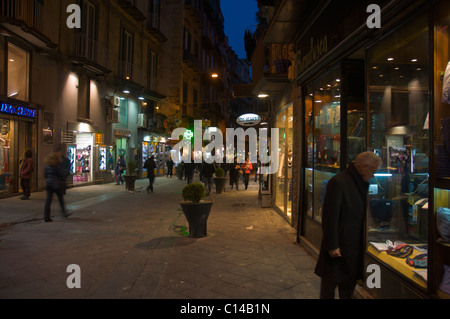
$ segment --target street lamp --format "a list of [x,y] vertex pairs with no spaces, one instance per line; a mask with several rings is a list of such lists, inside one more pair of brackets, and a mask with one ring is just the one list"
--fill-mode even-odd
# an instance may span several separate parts
[[216,73],[212,73],[211,76],[213,78],[217,78],[220,76]]

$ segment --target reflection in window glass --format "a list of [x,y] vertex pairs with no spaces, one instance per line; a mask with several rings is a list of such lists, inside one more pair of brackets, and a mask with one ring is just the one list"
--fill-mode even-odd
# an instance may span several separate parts
[[340,119],[341,109],[340,102],[341,98],[339,68],[322,77],[308,87],[308,95],[305,101],[307,113],[306,114],[306,135],[307,157],[306,177],[307,197],[307,213],[320,223],[322,219],[322,207],[327,184],[330,178],[337,174],[340,169],[340,143],[341,139],[340,134],[340,127],[341,123]]
[[283,212],[285,211],[285,207],[284,198],[286,182],[286,165],[285,167],[286,159],[286,124],[287,114],[286,109],[277,114],[276,122],[276,126],[279,130],[279,167],[278,171],[276,175],[276,191],[275,202],[277,207]]
[[[429,134],[426,122],[429,108],[428,91],[429,71],[427,46],[428,42],[427,19],[424,17],[417,20],[411,25],[396,32],[369,50],[367,65],[369,116],[368,149],[377,153],[383,160],[383,167],[369,182],[370,207],[369,216],[369,242],[384,243],[388,240],[394,242],[398,241],[415,246],[411,257],[428,251],[425,245],[427,241],[428,215],[428,180]],[[409,278],[426,287],[424,279],[413,274],[415,269],[397,257],[373,251],[377,256]]]
[[8,68],[7,91],[7,95],[8,97],[24,101],[28,101],[29,75],[29,54],[25,51],[11,44],[8,44]]

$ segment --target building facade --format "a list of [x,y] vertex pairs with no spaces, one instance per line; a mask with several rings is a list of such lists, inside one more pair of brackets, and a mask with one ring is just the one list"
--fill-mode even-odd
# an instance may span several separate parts
[[[295,60],[289,65],[295,67],[295,73],[284,86],[284,92],[271,85],[273,100],[272,125],[279,128],[286,144],[285,148],[281,147],[280,162],[286,161],[289,168],[289,147],[292,142],[292,176],[282,165],[273,182],[272,204],[298,231],[298,241],[314,255],[318,254],[322,236],[322,205],[328,180],[341,171],[362,151],[373,151],[383,159],[383,165],[370,181],[366,236],[365,266],[376,265],[380,267],[381,282],[379,288],[367,283],[357,292],[362,296],[380,298],[446,298],[450,297],[440,287],[449,265],[449,247],[440,231],[440,213],[449,209],[449,174],[448,123],[449,119],[446,77],[448,73],[449,49],[448,45],[450,14],[446,1],[379,1],[381,23],[380,28],[370,28],[367,22],[370,13],[366,11],[372,1],[353,1],[343,4],[337,0],[312,3],[285,0],[281,1],[260,1],[267,13],[267,24],[261,41],[267,46],[295,44]],[[405,243],[412,254],[401,258],[388,254],[385,248],[388,241]],[[291,216],[283,205],[288,203],[292,199]],[[290,121],[292,115],[293,139],[289,140]]]
[[[49,153],[60,151],[66,153],[71,162],[71,182],[74,186],[113,181],[113,174],[119,154],[123,156],[126,163],[135,162],[140,177],[148,176],[142,165],[150,155],[155,155],[158,165],[157,174],[165,174],[165,163],[174,144],[170,139],[172,130],[182,125],[189,126],[194,118],[205,120],[206,125],[223,126],[229,113],[229,98],[231,94],[229,67],[235,59],[224,35],[220,1],[180,0],[176,1],[80,0],[43,1],[39,0],[6,0],[0,5],[0,119],[1,123],[0,142],[0,197],[20,194],[19,162],[27,148],[32,150],[35,170],[32,179],[32,191],[42,190],[45,186],[44,159]],[[220,77],[212,78],[211,73],[217,73]]]

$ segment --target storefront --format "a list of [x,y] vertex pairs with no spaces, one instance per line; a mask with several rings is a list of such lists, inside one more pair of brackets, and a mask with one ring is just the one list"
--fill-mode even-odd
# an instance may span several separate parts
[[142,177],[145,178],[147,177],[147,170],[143,168],[145,162],[149,157],[153,155],[157,168],[155,171],[155,175],[163,175],[167,173],[166,163],[170,154],[172,147],[169,143],[168,145],[166,138],[164,137],[152,134],[147,134],[144,138],[142,145]]
[[[33,160],[36,164],[36,125],[38,116],[38,112],[35,107],[31,107],[26,103],[18,104],[18,102],[5,101],[1,100],[0,109],[0,198],[12,195],[21,192],[19,173],[19,162],[22,158],[26,149],[31,149],[33,153]],[[31,181],[31,191],[36,191],[37,180],[36,168]]]
[[[412,4],[390,8],[383,14],[396,18],[381,30],[370,37],[363,31],[350,37],[339,37],[343,41],[333,43],[327,40],[337,38],[329,34],[321,35],[304,33],[304,38],[298,39],[297,50],[305,53],[314,49],[316,61],[304,59],[298,54],[298,61],[305,61],[298,67],[298,85],[302,87],[302,102],[305,116],[302,122],[303,150],[300,198],[301,217],[299,224],[300,242],[312,252],[317,252],[321,242],[322,205],[328,180],[343,170],[362,151],[373,151],[382,158],[383,164],[369,183],[369,208],[367,221],[365,265],[378,264],[381,270],[381,288],[365,288],[373,296],[379,298],[407,298],[450,297],[438,288],[446,274],[444,265],[450,265],[450,247],[439,232],[437,220],[438,212],[449,208],[450,190],[450,172],[449,99],[443,101],[443,91],[449,88],[450,68],[445,73],[449,59],[449,36],[450,10],[444,1],[434,6],[422,1],[417,1]],[[406,255],[398,255],[386,250],[386,243],[406,243]],[[340,12],[330,6],[316,19],[317,23]],[[312,49],[305,43],[315,45],[311,38],[324,39]],[[342,21],[348,21],[346,12],[342,12]],[[355,25],[354,30],[365,30]]]

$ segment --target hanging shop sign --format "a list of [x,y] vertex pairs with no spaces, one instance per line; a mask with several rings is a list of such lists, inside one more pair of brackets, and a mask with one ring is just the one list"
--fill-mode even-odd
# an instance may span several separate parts
[[117,137],[131,137],[131,135],[132,135],[130,131],[126,130],[122,130],[118,129],[119,130],[115,130],[115,134],[113,134]]
[[244,114],[238,117],[237,120],[236,120],[239,125],[244,126],[253,126],[258,124],[261,122],[261,118],[260,116],[256,114],[248,113],[249,114]]
[[6,103],[1,103],[0,108],[0,113],[15,116],[26,118],[34,119],[38,116],[37,115],[36,109],[30,108],[31,107],[19,106]]

